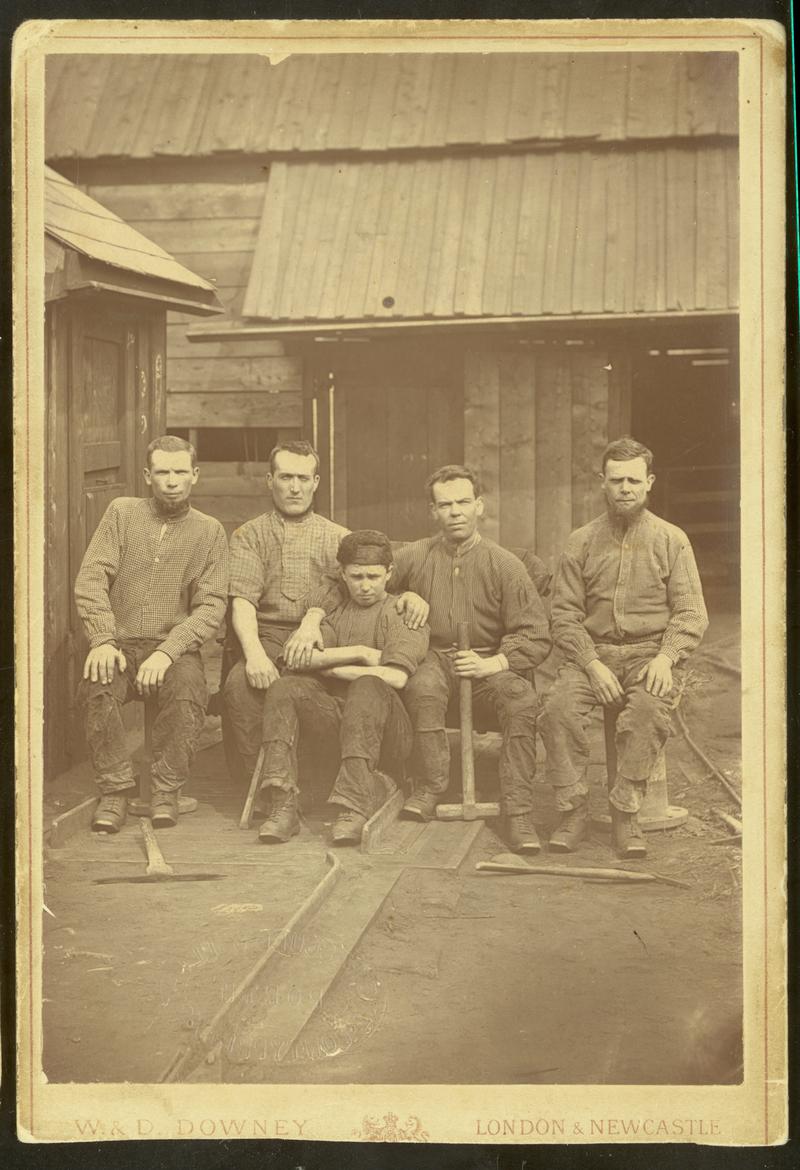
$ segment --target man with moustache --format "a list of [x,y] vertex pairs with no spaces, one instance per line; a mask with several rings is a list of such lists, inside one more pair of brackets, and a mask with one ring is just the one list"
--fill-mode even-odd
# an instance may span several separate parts
[[[319,456],[306,440],[280,442],[270,454],[267,482],[274,509],[244,524],[233,533],[230,546],[230,572],[229,593],[232,600],[232,625],[242,649],[242,658],[230,669],[224,684],[223,695],[237,749],[247,774],[252,775],[261,745],[265,695],[284,669],[308,665],[313,649],[321,649],[319,625],[321,618],[340,603],[337,549],[348,530],[317,514],[312,506],[319,483]],[[419,628],[427,615],[419,600],[408,597],[397,602],[411,628]],[[304,617],[312,597],[315,607]]]
[[647,853],[637,815],[645,793],[647,780],[669,733],[676,673],[690,652],[698,646],[708,623],[702,588],[690,542],[683,531],[647,510],[647,498],[653,484],[652,451],[628,436],[610,443],[603,453],[601,481],[606,504],[606,513],[571,534],[557,571],[551,610],[552,639],[565,656],[539,724],[547,752],[548,777],[555,789],[561,821],[550,840],[551,852],[572,852],[585,836],[588,820],[588,790],[585,776],[589,750],[586,728],[590,711],[599,704],[619,712],[616,723],[617,777],[610,794],[613,844],[620,857],[641,858]]
[[[423,664],[409,680],[403,695],[415,728],[416,787],[404,807],[404,816],[424,820],[432,819],[449,782],[449,750],[445,727],[446,710],[457,693],[460,679],[472,679],[474,703],[491,713],[499,723],[502,735],[499,775],[506,839],[513,850],[535,854],[541,848],[531,815],[536,764],[536,736],[537,695],[527,675],[545,660],[551,647],[548,623],[541,599],[522,561],[479,533],[478,524],[485,508],[476,472],[466,467],[451,464],[435,471],[427,481],[431,513],[440,533],[400,548],[395,553],[395,589],[409,588],[430,602],[431,649]],[[460,622],[468,623],[471,650],[456,651],[457,629]]]
[[172,827],[177,823],[179,794],[188,777],[196,739],[203,725],[208,695],[199,649],[214,633],[224,617],[227,595],[227,544],[222,524],[190,506],[190,496],[199,474],[194,447],[181,438],[167,435],[150,442],[144,476],[152,492],[149,499],[119,497],[110,503],[87,548],[75,584],[75,600],[90,646],[84,667],[80,698],[85,705],[87,742],[101,796],[91,824],[94,832],[117,833],[126,819],[128,796],[136,785],[121,716],[122,705],[135,695],[158,700],[152,734],[151,813],[154,827]]
[[413,734],[410,721],[398,694],[424,658],[428,645],[428,628],[408,629],[396,608],[396,598],[387,595],[386,587],[392,573],[393,556],[390,541],[381,531],[363,530],[344,535],[336,552],[348,598],[327,615],[321,626],[323,649],[313,649],[305,673],[287,672],[266,690],[263,713],[264,759],[261,774],[261,790],[269,804],[270,814],[259,830],[259,841],[272,844],[285,842],[299,832],[298,799],[298,746],[312,736],[319,756],[340,762],[329,800],[338,812],[331,831],[334,845],[358,845],[366,822],[387,798],[387,786],[378,766],[394,775],[412,750]]

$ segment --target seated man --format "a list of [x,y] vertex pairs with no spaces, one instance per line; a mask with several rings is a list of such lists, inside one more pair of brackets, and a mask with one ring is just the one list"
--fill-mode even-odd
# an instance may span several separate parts
[[[231,537],[229,594],[232,600],[232,624],[242,650],[242,659],[233,665],[224,683],[223,694],[236,748],[248,777],[252,775],[261,743],[265,693],[279,677],[279,663],[291,667],[308,665],[313,647],[321,648],[318,625],[323,615],[342,601],[337,553],[338,544],[348,530],[314,512],[314,497],[319,484],[319,458],[313,447],[305,440],[281,442],[271,452],[267,484],[274,508],[239,527]],[[410,594],[395,602],[410,628],[420,628],[427,615],[427,605]],[[313,596],[316,607],[301,621]]]
[[[431,513],[440,530],[439,534],[402,547],[395,555],[395,588],[411,588],[430,603],[431,651],[406,688],[404,698],[415,727],[417,786],[404,808],[404,815],[423,820],[432,819],[449,780],[449,752],[444,716],[462,678],[472,679],[475,703],[488,709],[498,721],[502,735],[499,776],[507,840],[514,851],[538,852],[540,845],[531,816],[536,765],[536,692],[526,675],[545,661],[551,646],[548,622],[539,594],[519,558],[478,533],[478,523],[484,508],[476,473],[463,466],[445,466],[427,479]],[[471,650],[454,651],[458,623],[468,622]]]
[[380,765],[395,771],[410,754],[413,738],[410,721],[398,694],[424,657],[428,646],[428,628],[409,630],[396,609],[396,598],[387,596],[386,587],[392,571],[392,549],[387,537],[378,531],[364,530],[343,537],[337,555],[349,598],[328,615],[320,627],[324,650],[313,649],[307,674],[286,673],[265,692],[263,723],[265,753],[261,784],[271,802],[270,814],[259,830],[259,840],[269,843],[285,842],[298,832],[298,743],[313,735],[319,754],[340,759],[339,771],[328,801],[340,809],[332,830],[334,844],[358,844],[366,822],[386,799],[386,788],[377,769]]
[[585,775],[590,751],[586,731],[589,712],[599,704],[620,712],[616,722],[617,774],[610,796],[614,846],[621,857],[644,857],[646,850],[637,816],[650,774],[669,734],[675,669],[699,643],[708,624],[702,589],[691,545],[684,532],[646,510],[647,497],[653,483],[651,451],[627,436],[608,445],[603,454],[601,479],[606,513],[572,533],[561,558],[555,582],[551,615],[553,639],[565,656],[541,719],[541,730],[547,753],[548,772],[563,819],[549,842],[553,852],[573,851],[585,835],[588,818],[588,790]]
[[207,692],[200,647],[213,635],[224,617],[227,593],[227,543],[221,523],[191,507],[188,499],[199,475],[194,448],[183,439],[165,435],[149,444],[144,476],[152,498],[116,498],[109,505],[88,546],[75,583],[76,603],[90,647],[84,667],[81,697],[86,707],[86,739],[101,795],[91,827],[97,832],[118,833],[126,817],[128,796],[136,786],[121,716],[121,706],[134,695],[156,698],[158,707],[152,731],[151,816],[155,827],[171,827],[177,823],[179,793],[187,780],[196,738],[203,726]]

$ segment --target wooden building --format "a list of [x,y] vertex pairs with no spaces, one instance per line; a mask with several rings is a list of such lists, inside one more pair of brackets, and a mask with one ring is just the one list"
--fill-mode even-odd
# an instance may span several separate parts
[[67,766],[77,741],[74,696],[87,647],[73,602],[72,586],[86,546],[109,502],[117,496],[144,494],[145,451],[151,439],[164,431],[166,416],[166,319],[169,309],[200,316],[221,312],[212,284],[195,274],[51,169],[45,168],[45,303],[47,434],[46,486],[47,530],[45,597],[46,648],[45,699],[48,716],[46,727],[46,771],[49,776]]
[[552,560],[572,527],[598,512],[597,459],[608,438],[630,431],[657,451],[656,510],[690,530],[708,578],[738,560],[738,115],[735,53],[590,53],[292,57],[276,66],[259,57],[52,57],[47,80],[47,154],[53,164],[216,284],[227,315],[210,324],[175,323],[168,332],[167,422],[197,436],[202,460],[216,463],[213,494],[204,504],[230,527],[264,506],[254,471],[277,436],[306,434],[324,455],[319,507],[344,524],[384,527],[396,540],[417,536],[428,528],[421,482],[437,463],[466,460],[481,469],[487,496],[487,531],[508,545],[531,545]]

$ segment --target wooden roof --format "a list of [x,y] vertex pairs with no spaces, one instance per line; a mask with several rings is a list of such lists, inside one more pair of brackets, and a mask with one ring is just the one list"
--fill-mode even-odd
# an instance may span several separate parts
[[375,151],[490,146],[537,141],[592,140],[624,141],[737,134],[737,61],[735,53],[596,53],[582,54],[343,54],[293,56],[276,65],[259,56],[131,55],[51,55],[47,62],[46,109],[46,155],[47,159],[128,157],[135,158],[326,151]]
[[[45,166],[44,205],[45,235],[93,260],[132,273],[162,281],[198,292],[214,293],[214,285],[186,268],[165,251],[51,168]],[[47,256],[55,255],[51,247]]]
[[460,157],[273,164],[260,233],[242,312],[244,318],[288,322],[605,314],[655,314],[663,312],[732,311],[738,303],[738,173],[735,145],[605,150],[566,150]]

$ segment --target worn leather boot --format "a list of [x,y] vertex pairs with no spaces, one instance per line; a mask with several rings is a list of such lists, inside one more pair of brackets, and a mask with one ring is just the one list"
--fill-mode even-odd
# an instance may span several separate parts
[[436,809],[439,802],[439,794],[425,789],[420,789],[411,796],[403,805],[402,816],[409,819],[424,821],[429,821],[436,818]]
[[151,820],[154,828],[162,829],[176,827],[179,813],[179,795],[177,791],[154,791],[151,795]]
[[271,844],[288,842],[292,837],[300,832],[300,824],[298,812],[297,794],[282,789],[274,788],[272,798],[271,812],[259,829],[258,839],[263,843]]
[[612,842],[619,857],[630,859],[640,859],[646,856],[647,849],[637,814],[621,812],[612,806],[611,810],[612,824]]
[[354,810],[342,807],[332,827],[332,841],[336,846],[356,845],[360,844],[364,827],[367,822],[367,818]]
[[525,813],[507,817],[506,832],[506,839],[512,851],[520,853],[535,854],[540,852],[541,846],[531,814]]
[[128,797],[123,793],[101,795],[93,816],[91,828],[94,832],[110,834],[118,833],[126,821]]
[[587,834],[589,815],[589,806],[588,797],[584,797],[577,806],[562,813],[558,826],[552,834],[549,843],[549,851],[556,853],[567,853],[576,850]]

